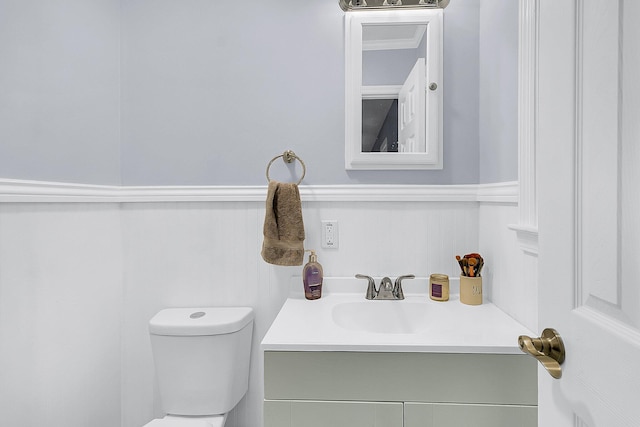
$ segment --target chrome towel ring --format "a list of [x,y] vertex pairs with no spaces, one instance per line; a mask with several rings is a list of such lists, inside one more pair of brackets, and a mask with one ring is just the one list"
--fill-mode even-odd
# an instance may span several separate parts
[[289,164],[293,162],[294,160],[298,160],[302,166],[303,170],[302,171],[302,175],[296,184],[300,184],[304,178],[306,174],[306,166],[302,159],[297,156],[293,151],[287,150],[282,154],[274,157],[268,164],[266,169],[266,173],[267,181],[271,183],[271,179],[269,175],[269,170],[272,164],[275,160],[282,157],[284,161]]

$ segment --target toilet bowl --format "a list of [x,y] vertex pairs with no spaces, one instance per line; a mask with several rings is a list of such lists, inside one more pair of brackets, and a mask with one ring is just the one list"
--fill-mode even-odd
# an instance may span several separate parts
[[149,321],[149,328],[156,376],[162,407],[167,414],[164,418],[152,420],[143,427],[224,427],[228,411],[234,408],[246,393],[248,386],[249,367],[254,314],[250,307],[201,307],[197,308],[175,308],[162,310]]

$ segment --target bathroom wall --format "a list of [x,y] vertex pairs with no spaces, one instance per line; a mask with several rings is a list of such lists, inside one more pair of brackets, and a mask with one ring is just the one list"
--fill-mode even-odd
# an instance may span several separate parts
[[[478,182],[478,0],[466,0],[446,9],[445,38],[445,165],[444,171],[346,171],[344,167],[344,13],[335,2],[264,2],[258,1],[214,3],[204,0],[192,0],[189,5],[169,0],[138,0],[123,3],[122,67],[123,89],[123,181],[125,185],[255,185],[264,183],[264,166],[273,156],[291,148],[304,159],[308,167],[305,183],[312,185],[372,183],[407,184],[449,184]],[[461,33],[453,33],[456,28],[466,28]]]
[[444,103],[445,168],[441,171],[345,171],[344,166],[344,13],[335,2],[267,2],[254,0],[231,2],[152,0],[46,1],[42,0],[8,1],[0,2],[0,55],[6,59],[0,73],[0,177],[91,184],[158,185],[263,185],[265,165],[273,156],[291,148],[309,164],[306,184],[454,184],[479,182],[478,149],[478,59],[479,0],[452,1],[445,14]]
[[[264,263],[259,254],[265,203],[238,196],[239,201],[114,203],[87,196],[74,198],[91,202],[55,203],[56,197],[40,197],[40,202],[16,203],[0,199],[0,340],[7,351],[0,352],[0,409],[4,422],[20,425],[47,424],[52,418],[69,427],[137,427],[162,414],[153,375],[153,365],[147,327],[149,318],[164,307],[219,305],[248,305],[256,310],[249,393],[229,417],[228,427],[261,426],[262,370],[259,343],[287,296],[291,277],[299,275],[302,267],[278,267]],[[484,295],[532,330],[537,329],[536,259],[521,252],[508,225],[517,222],[517,204],[512,191],[504,198],[499,187],[482,189],[479,203],[467,196],[443,195],[431,201],[345,201],[341,199],[303,202],[306,237],[305,247],[316,248],[327,276],[350,276],[359,272],[376,276],[412,273],[421,276],[440,271],[456,278],[459,269],[452,255],[478,251],[486,258]],[[335,219],[340,223],[340,249],[320,249],[320,220]],[[6,194],[0,181],[0,195]]]
[[[159,309],[167,306],[216,305],[251,305],[257,310],[249,394],[232,415],[230,426],[259,426],[262,401],[262,371],[259,343],[287,296],[290,277],[301,273],[301,267],[277,267],[264,263],[259,254],[264,216],[263,203],[239,202],[235,203],[205,203],[126,205],[123,217],[125,243],[125,298],[124,369],[128,374],[128,383],[123,388],[124,421],[123,426],[135,426],[148,417],[152,395],[148,393],[153,377],[150,367],[139,369],[142,362],[150,357],[146,327],[147,319]],[[396,275],[412,272],[423,276],[432,271],[453,271],[455,260],[448,254],[474,246],[477,236],[472,225],[476,211],[469,203],[408,203],[400,207],[393,203],[311,202],[303,205],[307,235],[306,247],[317,248],[326,274],[333,276],[352,276],[359,272],[375,275]],[[321,250],[318,241],[320,219],[338,219],[342,231],[339,250]],[[374,230],[379,234],[375,241],[361,238]],[[137,408],[146,408],[147,412],[135,418],[130,414]],[[443,235],[451,236],[445,242]],[[156,406],[154,414],[161,413]]]
[[[301,269],[266,265],[259,256],[264,204],[254,200],[193,202],[172,201],[115,203],[107,196],[77,197],[78,203],[58,203],[56,198],[36,197],[35,203],[13,203],[23,196],[3,201],[3,178],[121,185],[265,185],[264,169],[269,159],[287,149],[294,149],[307,163],[306,185],[341,184],[445,184],[512,181],[517,178],[517,144],[509,120],[514,120],[513,93],[501,96],[509,77],[490,69],[491,58],[480,64],[480,51],[507,67],[514,58],[491,50],[492,42],[511,53],[511,46],[480,21],[486,17],[499,29],[509,17],[495,14],[512,0],[453,0],[445,13],[445,168],[442,172],[344,171],[344,102],[343,13],[335,2],[225,2],[146,0],[76,2],[0,1],[0,55],[9,59],[0,69],[0,247],[0,342],[12,351],[0,353],[0,412],[15,425],[58,424],[73,427],[139,427],[160,412],[152,371],[146,322],[158,310],[167,306],[248,304],[256,309],[250,392],[230,417],[228,427],[260,427],[263,373],[257,346],[287,295],[289,280]],[[488,261],[486,296],[531,329],[535,328],[535,282],[507,224],[518,222],[515,202],[478,201],[453,197],[452,201],[304,201],[307,247],[318,247],[320,219],[340,220],[340,249],[318,251],[327,275],[397,275],[410,271],[423,276],[435,271],[458,275],[452,254],[480,250]],[[286,178],[287,168],[276,164],[272,173]]]
[[1,424],[8,426],[54,425],[72,427],[112,427],[120,425],[121,391],[121,335],[123,314],[122,259],[122,245],[119,208],[117,204],[26,204],[0,203],[0,344],[0,402]]
[[512,317],[534,332],[538,332],[538,261],[537,252],[525,251],[518,242],[516,233],[508,227],[519,223],[518,203],[481,203],[479,207],[478,227],[479,231],[479,251],[487,260],[491,260],[483,271],[484,280],[491,283],[489,299],[500,308]]
[[480,54],[479,67],[479,105],[481,106],[479,114],[479,183],[514,181],[518,179],[518,124],[518,14],[519,2],[511,0],[481,0],[480,7],[479,50]]
[[0,2],[0,106],[0,178],[8,178],[85,183],[120,184],[120,2],[113,0],[72,1],[66,0],[4,0]]
[[[259,255],[264,215],[264,201],[221,202],[95,203],[0,203],[0,338],[6,351],[0,352],[0,410],[6,423],[13,425],[38,425],[52,422],[71,427],[139,427],[161,413],[154,381],[152,359],[147,328],[149,319],[159,310],[166,307],[219,305],[247,305],[255,308],[256,315],[249,394],[230,416],[228,427],[252,427],[261,425],[262,371],[259,343],[287,296],[291,276],[299,275],[302,267],[279,267],[266,264]],[[452,254],[474,251],[478,244],[478,207],[476,201],[389,202],[304,201],[303,205],[307,234],[306,247],[317,248],[327,276],[351,276],[359,272],[376,276],[409,273],[424,276],[436,271],[456,275],[458,267]],[[321,219],[336,219],[341,223],[340,249],[321,250],[318,240]],[[362,238],[375,232],[376,239]]]

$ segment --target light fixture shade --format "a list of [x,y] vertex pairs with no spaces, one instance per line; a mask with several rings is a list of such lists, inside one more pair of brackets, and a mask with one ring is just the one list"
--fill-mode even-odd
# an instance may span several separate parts
[[406,8],[428,7],[433,8],[445,8],[448,4],[450,0],[339,0],[339,4],[343,11],[360,10],[383,9]]

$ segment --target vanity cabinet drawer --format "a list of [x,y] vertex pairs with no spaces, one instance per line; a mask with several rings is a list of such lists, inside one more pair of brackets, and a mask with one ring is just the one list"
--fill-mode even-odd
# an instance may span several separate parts
[[449,427],[454,426],[459,427],[463,426],[484,427],[537,427],[537,406],[505,405],[440,404],[422,403],[404,403],[404,427]]
[[303,400],[411,402],[537,405],[537,366],[535,360],[523,354],[463,354],[417,353],[331,352],[288,352],[266,351],[264,355],[265,399]]
[[376,426],[385,427],[403,427],[403,403],[369,402],[310,401],[293,401],[283,400],[279,401],[265,400],[264,405],[264,426],[269,427],[370,427]]

